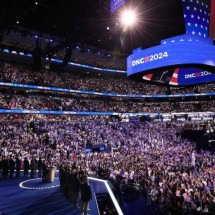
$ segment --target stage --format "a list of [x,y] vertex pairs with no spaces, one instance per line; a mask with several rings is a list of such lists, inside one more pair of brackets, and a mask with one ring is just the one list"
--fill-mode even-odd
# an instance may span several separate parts
[[[50,215],[76,215],[80,214],[80,210],[74,208],[70,202],[60,193],[59,184],[59,180],[57,177],[53,183],[43,183],[40,178],[30,179],[18,178],[5,178],[7,179],[0,178],[0,215],[44,215],[42,214]],[[94,192],[92,185],[91,187],[93,194],[93,198],[90,204],[90,209],[89,214],[98,215],[98,211],[97,207]]]

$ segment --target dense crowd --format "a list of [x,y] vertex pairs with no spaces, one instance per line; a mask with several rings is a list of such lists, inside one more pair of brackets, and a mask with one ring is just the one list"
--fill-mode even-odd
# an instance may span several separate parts
[[[196,145],[176,134],[180,128],[201,122],[165,123],[133,122],[119,122],[116,118],[103,117],[95,118],[89,117],[85,118],[83,117],[72,119],[57,119],[52,116],[44,117],[32,117],[26,116],[26,119],[20,116],[16,118],[9,116],[5,116],[0,119],[0,132],[1,136],[0,145],[1,167],[3,170],[2,161],[4,160],[15,159],[17,156],[23,163],[26,158],[31,161],[40,157],[49,165],[60,167],[63,163],[64,167],[72,168],[75,162],[77,168],[91,175],[98,176],[102,176],[110,180],[114,183],[120,180],[120,186],[131,183],[135,184],[147,199],[153,204],[157,205],[166,212],[175,210],[175,214],[209,212],[213,215],[215,202],[215,161],[213,152],[200,150],[196,151]],[[100,152],[84,152],[87,147],[104,146],[107,150]],[[106,173],[102,175],[101,172]]]
[[62,71],[56,72],[49,70],[43,70],[35,72],[31,70],[29,66],[22,65],[2,62],[0,65],[0,81],[7,82],[27,84],[31,84],[45,86],[52,86],[77,90],[83,90],[99,92],[117,93],[124,94],[168,94],[178,94],[193,93],[214,92],[215,86],[213,83],[203,85],[196,87],[178,88],[168,89],[164,86],[151,85],[133,81],[126,78],[114,78],[97,76],[93,75],[75,73]]
[[[47,166],[55,166],[61,170],[61,190],[64,194],[67,186],[62,175],[62,168],[68,170],[72,175],[76,170],[86,175],[108,179],[118,188],[118,194],[123,193],[123,188],[130,184],[135,185],[139,191],[150,203],[158,206],[166,213],[181,214],[185,213],[189,214],[208,213],[213,214],[215,210],[215,159],[213,151],[196,150],[196,143],[184,139],[178,134],[181,130],[191,128],[206,128],[202,121],[169,122],[121,122],[118,118],[105,116],[101,117],[89,116],[83,117],[77,116],[1,115],[0,122],[0,168],[2,177],[14,177],[15,171],[18,178],[21,169],[24,169],[24,177],[32,177],[41,176],[45,177]],[[11,109],[46,110],[133,112],[175,112],[214,111],[214,101],[207,102],[153,103],[116,102],[90,100],[84,100],[69,98],[34,96],[9,95],[1,94],[0,99],[0,108]],[[166,87],[147,85],[147,87],[141,83],[137,83],[129,80],[97,77],[63,72],[56,72],[44,70],[40,72],[33,72],[29,67],[6,63],[0,63],[0,81],[6,82],[52,86],[82,90],[90,90],[100,92],[109,92],[127,94],[167,94]],[[214,91],[214,84],[197,87],[171,90],[173,94],[193,92],[209,92]],[[103,151],[87,152],[86,148],[103,147]],[[74,196],[66,193],[76,207],[77,200]]]
[[119,70],[126,71],[126,59],[112,58],[109,57],[109,59],[107,58],[102,58],[101,56],[104,56],[104,54],[100,54],[99,56],[95,57],[94,57],[90,54],[86,55],[88,54],[84,55],[86,56],[82,55],[80,57],[80,53],[76,54],[75,53],[72,57],[71,62],[88,65],[90,66],[107,69]]
[[106,112],[131,113],[132,112],[138,113],[142,112],[147,113],[169,113],[176,112],[174,113],[183,112],[204,112],[209,111],[214,112],[215,108],[214,101],[205,101],[199,102],[195,101],[191,102],[155,102],[151,103],[145,102],[125,102],[121,101],[117,102],[112,101],[92,100],[86,99],[64,98],[60,98],[56,96],[49,97],[41,96],[32,96],[10,95],[2,94],[0,97],[0,109],[16,109],[39,110],[49,110],[60,111],[58,110],[67,111],[83,111]]

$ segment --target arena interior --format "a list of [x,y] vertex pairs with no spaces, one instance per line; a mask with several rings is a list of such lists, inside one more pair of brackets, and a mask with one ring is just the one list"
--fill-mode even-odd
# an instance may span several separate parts
[[0,4],[0,215],[7,215],[104,215],[152,215],[215,214],[215,54],[215,0],[203,0],[72,0],[51,1],[45,0],[10,0]]

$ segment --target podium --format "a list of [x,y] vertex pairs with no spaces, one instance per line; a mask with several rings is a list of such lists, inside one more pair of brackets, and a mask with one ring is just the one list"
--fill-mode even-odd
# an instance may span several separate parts
[[48,167],[47,170],[46,179],[45,177],[45,182],[51,183],[54,182],[56,169],[58,168],[54,167]]

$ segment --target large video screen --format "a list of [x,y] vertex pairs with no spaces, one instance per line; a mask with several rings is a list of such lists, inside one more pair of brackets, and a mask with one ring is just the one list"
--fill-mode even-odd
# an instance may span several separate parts
[[128,75],[134,74],[134,73],[142,71],[148,71],[165,67],[176,66],[192,64],[209,66],[214,67],[215,65],[215,47],[207,44],[200,44],[189,42],[191,43],[183,43],[183,47],[180,43],[173,42],[172,44],[163,45],[147,49],[138,53],[132,55],[128,57],[127,62],[127,71]]
[[[167,39],[168,40],[162,41],[161,45],[150,48],[145,50],[139,49],[134,50],[132,55],[127,58],[127,75],[130,77],[138,78],[138,80],[141,76],[143,80],[157,81],[169,84],[179,85],[183,85],[196,84],[206,82],[210,82],[215,80],[215,47],[212,40],[196,36],[186,35],[176,37]],[[158,72],[160,71],[166,71],[164,72]]]

